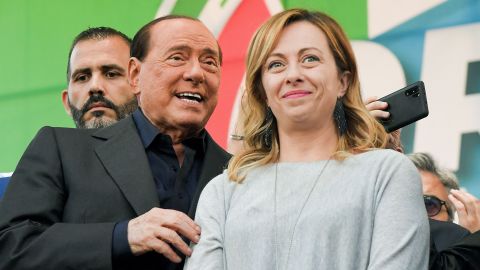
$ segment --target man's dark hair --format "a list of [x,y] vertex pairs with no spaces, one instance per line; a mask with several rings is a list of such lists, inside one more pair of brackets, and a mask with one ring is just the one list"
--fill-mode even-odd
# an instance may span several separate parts
[[443,168],[438,167],[437,164],[431,155],[427,153],[418,152],[408,155],[409,159],[414,163],[418,170],[429,172],[438,177],[441,182],[448,192],[452,189],[459,189],[459,185],[458,180],[454,174]]
[[[168,15],[166,16],[160,17],[148,23],[141,28],[135,35],[132,42],[130,49],[130,56],[136,58],[142,62],[148,53],[150,44],[150,29],[156,24],[162,21],[174,19],[184,19],[201,22],[197,18],[181,15]],[[217,46],[219,51],[219,57],[220,65],[222,62],[222,53],[220,47],[217,42]]]
[[107,38],[116,36],[122,38],[130,48],[132,40],[128,36],[117,30],[109,27],[92,27],[94,28],[89,28],[83,31],[75,37],[70,48],[68,57],[67,70],[67,82],[69,82],[70,76],[70,60],[72,52],[74,48],[80,41],[89,40],[97,40],[99,41]]

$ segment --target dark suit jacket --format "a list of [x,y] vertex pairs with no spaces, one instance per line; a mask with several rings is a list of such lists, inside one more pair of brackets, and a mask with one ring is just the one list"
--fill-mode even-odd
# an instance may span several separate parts
[[455,244],[464,238],[465,236],[470,235],[469,231],[461,226],[456,224],[452,222],[447,222],[430,219],[429,218],[430,232],[431,239],[434,243],[437,251],[441,251]]
[[[113,228],[116,222],[128,220],[145,213],[154,207],[160,207],[154,181],[144,148],[132,118],[128,117],[114,125],[103,129],[93,130],[44,127],[40,130],[23,155],[12,177],[0,207],[0,269],[112,269],[111,253]],[[189,213],[193,218],[200,193],[209,180],[222,172],[230,156],[213,141],[207,133],[208,138],[204,163]],[[145,269],[139,266],[134,269]]]
[[[430,257],[429,270],[480,270],[480,230],[472,234],[469,233],[465,234],[465,229],[459,230],[456,226],[461,227],[452,223],[436,221],[430,221],[431,230],[430,249]],[[441,245],[446,245],[449,241],[449,246],[445,246],[440,249],[437,246],[437,242]]]

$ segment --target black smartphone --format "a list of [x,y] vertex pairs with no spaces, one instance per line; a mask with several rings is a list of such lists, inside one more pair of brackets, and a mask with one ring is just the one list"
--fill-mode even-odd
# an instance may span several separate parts
[[381,101],[387,102],[388,106],[387,110],[390,114],[390,118],[380,120],[388,133],[403,127],[416,121],[426,117],[429,113],[428,109],[426,93],[424,84],[422,81],[418,81],[379,99]]

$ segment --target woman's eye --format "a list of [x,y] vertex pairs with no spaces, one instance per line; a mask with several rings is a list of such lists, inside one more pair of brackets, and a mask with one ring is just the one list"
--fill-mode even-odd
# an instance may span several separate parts
[[272,62],[268,65],[267,69],[268,67],[268,70],[281,67],[283,65],[279,62],[275,61],[276,62]]
[[319,58],[315,56],[308,56],[304,58],[303,61],[303,62],[307,62],[306,63],[319,61]]

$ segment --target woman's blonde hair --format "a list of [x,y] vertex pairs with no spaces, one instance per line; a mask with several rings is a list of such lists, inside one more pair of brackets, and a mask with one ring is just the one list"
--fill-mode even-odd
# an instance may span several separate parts
[[[337,151],[334,155],[335,159],[341,160],[352,154],[364,152],[374,148],[384,148],[388,140],[384,128],[370,115],[362,101],[356,62],[349,40],[342,29],[334,19],[324,13],[299,9],[290,9],[273,16],[258,29],[250,42],[247,58],[245,101],[242,105],[245,115],[245,120],[242,124],[244,132],[244,150],[233,157],[230,161],[228,167],[228,174],[231,181],[242,182],[247,171],[253,168],[278,161],[280,151],[276,121],[274,117],[267,117],[267,109],[266,94],[262,84],[262,67],[279,40],[282,30],[290,24],[301,21],[307,21],[318,27],[326,36],[330,48],[333,54],[339,74],[348,73],[348,87],[346,93],[342,99],[347,123],[347,130],[344,135],[338,137]],[[270,131],[272,135],[271,143],[266,142],[265,136]]]

